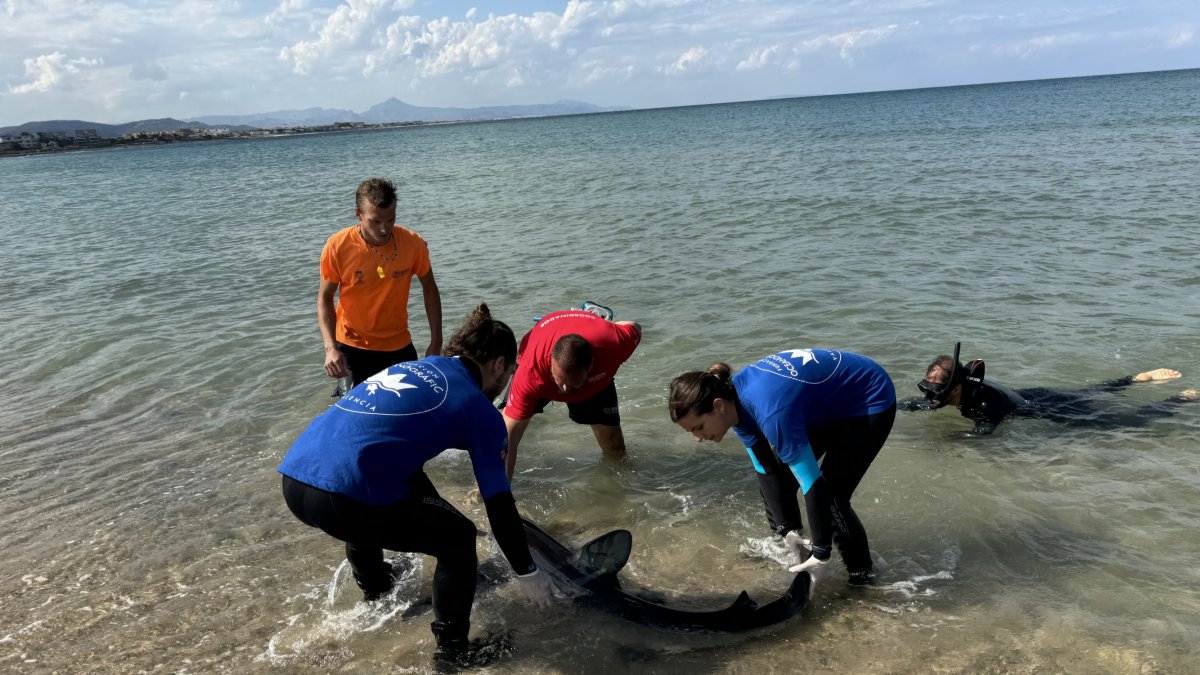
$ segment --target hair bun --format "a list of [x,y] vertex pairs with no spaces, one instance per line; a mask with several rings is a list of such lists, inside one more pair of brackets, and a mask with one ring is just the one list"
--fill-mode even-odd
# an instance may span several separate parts
[[728,382],[731,377],[732,373],[730,366],[724,363],[715,363],[707,368],[706,373],[715,376],[722,382]]

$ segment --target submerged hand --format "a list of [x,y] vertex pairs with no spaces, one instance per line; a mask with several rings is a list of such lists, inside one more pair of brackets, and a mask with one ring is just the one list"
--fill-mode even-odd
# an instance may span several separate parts
[[555,593],[556,587],[550,576],[544,573],[540,569],[536,569],[527,575],[518,575],[521,589],[529,600],[536,606],[544,608],[551,606]]
[[806,561],[798,565],[790,567],[789,571],[794,573],[807,572],[811,580],[809,591],[810,600],[819,581],[824,577],[828,570],[829,560],[820,560],[815,557],[809,557]]
[[785,536],[785,541],[795,556],[798,563],[803,563],[811,557],[811,540],[801,534],[799,530],[791,530]]

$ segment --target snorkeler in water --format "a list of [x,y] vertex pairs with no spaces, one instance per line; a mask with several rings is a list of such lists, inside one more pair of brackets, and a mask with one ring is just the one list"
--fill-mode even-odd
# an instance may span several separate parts
[[979,358],[964,365],[959,361],[961,343],[956,343],[953,356],[941,355],[930,364],[922,381],[917,385],[926,400],[914,399],[901,402],[900,409],[907,410],[937,409],[947,405],[958,407],[962,415],[976,423],[969,435],[988,435],[1005,419],[1011,417],[1029,417],[1047,419],[1068,425],[1110,428],[1146,426],[1151,420],[1170,417],[1179,405],[1200,398],[1195,389],[1187,389],[1165,400],[1149,403],[1130,410],[1097,410],[1094,406],[1098,393],[1117,391],[1135,383],[1170,380],[1181,377],[1181,372],[1166,368],[1160,368],[1097,384],[1081,390],[1063,390],[1037,387],[1015,390],[993,381],[985,381],[985,364]]

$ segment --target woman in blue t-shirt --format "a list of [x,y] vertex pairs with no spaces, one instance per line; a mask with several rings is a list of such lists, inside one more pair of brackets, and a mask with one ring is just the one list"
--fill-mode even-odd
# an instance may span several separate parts
[[438,646],[437,658],[452,663],[473,663],[467,638],[477,576],[476,525],[440,496],[423,470],[424,463],[449,448],[467,450],[494,536],[530,599],[540,605],[549,605],[554,585],[533,561],[505,471],[506,427],[492,400],[502,392],[515,370],[517,349],[511,328],[491,318],[487,305],[480,304],[450,341],[445,355],[395,364],[367,378],[311,423],[290,448],[279,468],[285,502],[298,519],[344,542],[354,577],[368,601],[382,596],[393,586],[392,570],[383,557],[383,549],[424,553],[438,558],[433,581],[433,630]]
[[[863,355],[827,349],[795,349],[769,355],[733,374],[726,363],[713,364],[707,371],[687,372],[671,381],[668,405],[671,419],[699,440],[720,441],[731,427],[750,453],[773,530],[784,538],[801,563],[790,568],[794,572],[810,572],[814,587],[826,570],[833,544],[837,545],[853,584],[864,584],[873,581],[873,566],[865,530],[850,504],[852,494],[889,435],[897,409],[893,381],[881,367]],[[802,490],[812,532],[811,541],[804,536],[796,490]]]

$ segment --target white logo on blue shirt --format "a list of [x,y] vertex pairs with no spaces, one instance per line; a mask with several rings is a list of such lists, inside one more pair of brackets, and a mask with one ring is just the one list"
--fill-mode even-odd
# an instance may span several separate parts
[[349,412],[390,416],[403,416],[420,415],[437,409],[447,400],[449,385],[447,377],[432,361],[412,361],[397,364],[372,376],[346,394],[336,403],[336,407]]
[[407,373],[393,374],[385,370],[370,377],[366,380],[367,386],[367,394],[374,395],[379,388],[393,393],[397,396],[400,396],[403,389],[414,389],[418,386],[402,382],[407,377]]
[[838,369],[841,359],[841,354],[833,350],[818,350],[824,357],[828,357],[824,363],[812,349],[793,349],[780,352],[763,358],[748,367],[806,384],[819,384],[829,380]]
[[798,349],[791,351],[790,359],[794,361],[797,357],[801,357],[801,368],[810,361],[817,361],[811,349]]

